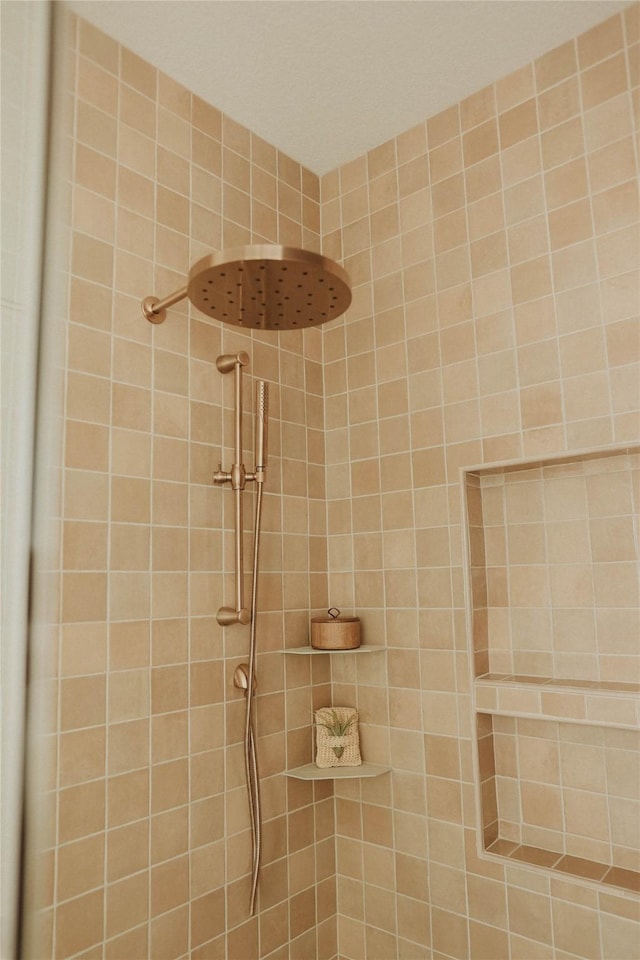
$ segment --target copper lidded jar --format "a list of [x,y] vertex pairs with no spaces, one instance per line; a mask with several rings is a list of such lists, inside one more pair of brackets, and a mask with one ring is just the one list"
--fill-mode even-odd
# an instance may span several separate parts
[[314,649],[323,650],[346,650],[358,648],[361,642],[361,630],[360,617],[341,617],[338,608],[333,607],[328,610],[328,615],[311,618],[311,645]]

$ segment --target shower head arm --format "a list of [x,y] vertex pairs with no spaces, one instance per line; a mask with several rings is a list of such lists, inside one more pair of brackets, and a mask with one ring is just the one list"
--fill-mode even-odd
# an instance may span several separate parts
[[184,287],[173,293],[161,300],[153,296],[146,297],[142,302],[141,306],[144,317],[150,322],[156,324],[162,323],[166,318],[166,310],[181,300],[187,298],[188,294],[188,288]]

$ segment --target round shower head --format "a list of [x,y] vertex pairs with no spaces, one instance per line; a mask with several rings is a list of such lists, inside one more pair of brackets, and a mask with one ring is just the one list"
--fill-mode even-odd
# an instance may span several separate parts
[[299,329],[322,324],[341,315],[351,304],[350,280],[346,272],[331,260],[316,253],[292,247],[265,244],[238,247],[206,256],[192,267],[188,275],[187,294],[192,303],[208,317],[249,329],[280,330]]

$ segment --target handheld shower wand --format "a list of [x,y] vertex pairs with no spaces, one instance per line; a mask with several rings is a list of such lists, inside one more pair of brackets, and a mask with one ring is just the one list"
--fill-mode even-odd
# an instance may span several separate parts
[[255,427],[255,473],[257,482],[263,482],[267,463],[268,431],[268,386],[265,381],[259,380],[256,386]]

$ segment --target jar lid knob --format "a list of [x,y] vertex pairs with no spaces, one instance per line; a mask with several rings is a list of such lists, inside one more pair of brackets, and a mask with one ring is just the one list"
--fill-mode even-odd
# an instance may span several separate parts
[[340,616],[340,610],[337,608],[333,607],[328,610],[328,615],[334,619]]

